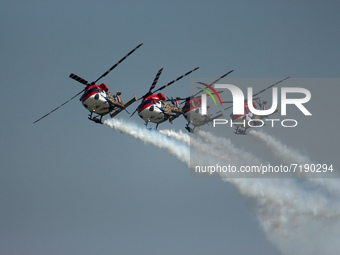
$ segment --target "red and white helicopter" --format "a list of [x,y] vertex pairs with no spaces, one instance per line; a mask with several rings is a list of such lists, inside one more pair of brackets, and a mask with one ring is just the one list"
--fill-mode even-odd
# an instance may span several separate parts
[[158,89],[153,92],[152,91],[156,85],[157,81],[158,81],[159,77],[163,70],[163,68],[158,71],[156,76],[148,92],[143,96],[138,99],[142,99],[142,102],[132,114],[130,117],[132,117],[137,110],[139,115],[145,122],[146,127],[149,122],[156,123],[156,130],[160,123],[167,121],[170,117],[175,116],[182,113],[182,111],[177,101],[175,105],[170,105],[167,101],[165,96],[161,93],[154,94],[179,80],[188,75],[194,71],[195,71],[200,67],[197,67],[174,80],[170,82]]
[[[259,115],[251,113],[247,102],[247,97],[244,101],[244,114],[237,115],[231,114],[230,115],[232,122],[236,127],[235,134],[241,134],[245,135],[247,130],[248,129],[255,126],[260,126],[264,125],[262,119],[267,118],[273,114],[277,112],[279,112],[279,109],[277,108],[274,113],[273,113],[269,115]],[[273,84],[253,95],[253,106],[255,109],[259,109],[266,110],[266,105],[267,101],[261,101],[260,97],[254,98],[256,96],[265,91],[286,80],[291,77],[287,77]],[[222,103],[232,103],[232,101],[225,101]],[[250,123],[251,121],[251,125],[249,125]],[[227,109],[230,108],[229,106]],[[256,107],[258,106],[259,108]]]
[[[219,118],[223,115],[223,111],[229,109],[230,107],[226,108],[211,115],[210,116],[206,110],[206,114],[203,115],[201,98],[199,94],[207,90],[202,90],[189,97],[183,98],[176,98],[176,100],[181,101],[185,104],[182,109],[182,113],[185,118],[188,122],[185,128],[190,132],[194,132],[195,128],[211,123],[215,119]],[[206,87],[206,88],[211,90],[215,93],[222,93],[222,91],[216,92],[211,86],[216,83],[234,71],[235,70],[231,70],[210,84],[200,83]],[[171,122],[181,114],[177,114],[177,115],[170,118]],[[190,127],[191,124],[194,127]]]
[[[137,100],[136,96],[129,101],[127,103],[123,104],[120,98],[121,92],[117,92],[116,95],[112,95],[109,91],[107,86],[103,83],[99,85],[95,85],[100,79],[104,77],[115,68],[131,54],[143,44],[140,44],[132,50],[121,59],[107,71],[101,76],[96,80],[91,83],[72,73],[69,77],[85,85],[87,87],[81,91],[67,101],[62,104],[37,120],[33,123],[35,123],[39,121],[55,111],[64,105],[69,102],[82,93],[80,100],[85,108],[90,112],[88,119],[97,123],[102,123],[101,121],[103,116],[110,113],[111,118],[115,116],[127,107]],[[93,114],[97,114],[98,116],[92,117]]]

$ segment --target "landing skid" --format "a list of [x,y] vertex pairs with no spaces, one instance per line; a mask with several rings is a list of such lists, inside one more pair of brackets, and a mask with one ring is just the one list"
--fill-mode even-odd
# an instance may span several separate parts
[[237,128],[234,133],[235,133],[235,134],[246,135],[246,131],[247,129],[242,130],[242,129]]
[[196,127],[195,125],[194,128],[190,128],[188,123],[185,128],[188,132],[193,133],[194,133],[194,131]]
[[94,117],[92,117],[92,113],[91,113],[88,118],[90,120],[94,122],[100,124],[104,124],[102,123],[102,119],[103,115],[102,117],[101,115],[99,119],[98,116]]
[[[146,129],[150,130],[154,130],[151,128],[148,128],[147,126],[149,122],[147,120],[144,125],[145,125]],[[157,131],[159,130],[157,129],[159,124],[160,123],[157,123],[155,129],[153,129]]]

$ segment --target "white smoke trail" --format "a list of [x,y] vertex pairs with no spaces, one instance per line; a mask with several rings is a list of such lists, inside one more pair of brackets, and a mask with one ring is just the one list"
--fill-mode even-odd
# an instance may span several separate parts
[[235,165],[246,165],[244,164],[253,165],[259,165],[262,160],[249,153],[245,151],[235,147],[230,140],[222,137],[216,137],[213,135],[211,133],[199,130],[196,134],[199,137],[204,141],[204,144],[208,144],[211,145],[220,153],[229,155],[234,161]]
[[[235,148],[228,140],[223,140],[222,144],[220,144],[221,140],[217,142],[213,141],[211,143],[207,143],[207,138],[204,136],[208,136],[208,133],[201,131],[199,131],[202,137],[190,134],[184,133],[182,131],[176,132],[172,130],[160,130],[159,132],[184,143],[190,146],[191,152],[191,156],[195,157],[198,150],[210,156],[205,158],[205,165],[209,165],[207,161],[211,161],[213,160],[216,164],[216,160],[223,161],[223,163],[227,162],[233,165],[245,164],[251,165],[252,164],[260,164],[260,161],[255,157],[250,154],[243,151]],[[196,160],[191,160],[191,161],[196,163]]]
[[145,143],[153,145],[158,148],[164,149],[171,155],[176,157],[179,161],[184,162],[190,162],[190,153],[189,148],[185,145],[178,143],[174,141],[154,130],[150,130],[145,128],[142,128],[133,123],[129,122],[119,119],[109,119],[104,121],[104,124],[119,131],[142,141]]
[[[338,238],[340,231],[340,207],[339,202],[336,198],[327,196],[317,189],[306,189],[293,179],[279,179],[231,178],[227,175],[221,173],[221,178],[225,181],[234,184],[242,194],[253,198],[256,202],[256,211],[259,221],[269,240],[273,242],[284,254],[300,254],[304,255],[311,254],[338,254],[340,249]],[[113,119],[105,122],[104,124],[147,143],[163,149],[190,167],[190,161],[196,164],[206,163],[206,161],[237,164],[241,162],[259,162],[256,157],[237,148],[227,139],[215,137],[208,133],[203,133],[198,136],[190,136],[181,132],[167,131],[155,132],[121,120]],[[193,146],[195,149],[194,153],[189,153]]]
[[[287,165],[292,164],[310,164],[314,163],[308,157],[303,155],[296,150],[285,145],[282,142],[266,133],[259,131],[252,130],[248,133],[254,140],[258,141],[268,148],[270,152],[274,157],[282,162],[282,163]],[[297,177],[306,177],[308,182],[325,189],[333,195],[340,196],[340,183],[339,179],[333,178],[316,178],[316,173],[306,172],[301,172],[296,171]],[[333,177],[336,175],[334,172]]]
[[301,154],[297,151],[289,148],[273,137],[265,133],[260,131],[250,130],[248,134],[250,136],[256,140],[267,146],[270,151],[275,157],[279,159],[284,163],[289,163],[293,162],[301,164],[308,162],[311,162],[309,158]]
[[[217,162],[221,164],[230,163],[237,166],[248,164],[248,165],[261,163],[255,156],[242,150],[237,148],[231,143],[230,139],[220,137],[216,137],[209,133],[202,131],[196,132],[198,133],[190,137],[190,136],[181,132],[175,132],[171,130],[161,130],[160,132],[179,141],[182,141],[189,145],[193,148],[198,149],[205,153],[205,160],[207,155],[212,158],[215,163]],[[283,179],[254,179],[256,178],[249,179],[231,178],[226,174],[220,174],[220,177],[224,180],[232,183],[239,187],[240,192],[249,196],[256,195],[256,197],[260,197],[264,195],[263,187],[271,191],[266,198],[268,200],[278,201],[283,197],[288,197],[280,202],[287,204],[294,204],[297,200],[299,204],[294,206],[301,206],[300,200],[307,201],[303,208],[299,208],[299,213],[303,213],[307,211],[310,213],[314,213],[318,210],[322,211],[326,201],[322,202],[322,199],[318,199],[318,205],[310,208],[309,200],[304,197],[296,200],[291,198],[297,198],[304,192],[298,188],[293,180],[285,178]],[[313,197],[315,200],[318,194],[315,194]],[[325,214],[329,214],[329,212],[322,212]],[[190,155],[194,155],[196,151]]]
[[[256,180],[256,188],[252,190],[246,180],[228,180],[234,183],[241,190],[247,190],[251,192],[246,194],[250,196],[255,196],[258,203],[258,215],[262,226],[272,241],[280,246],[282,250],[290,254],[336,254],[336,241],[333,234],[339,233],[339,208],[338,203],[332,205],[332,201],[324,197],[314,190],[305,191],[295,189],[297,183],[290,179],[270,180],[266,183],[262,183],[268,180]],[[261,135],[262,141],[271,147],[273,153],[284,163],[305,163],[310,162],[308,158],[288,148],[269,136]],[[246,158],[251,158],[251,154],[247,154],[234,147],[228,139],[213,136],[212,134],[204,132],[198,132],[197,135],[201,136],[207,143],[212,144],[219,148],[228,148],[229,152],[238,155],[242,154]],[[339,183],[335,180],[330,179],[326,180],[314,178],[306,179],[315,184],[324,185],[330,190],[339,195]],[[311,235],[308,242],[304,245],[295,240],[303,241],[300,236],[306,233]],[[262,200],[258,189],[260,185],[265,185],[264,192],[271,192],[272,195],[263,193],[264,197]],[[320,237],[319,235],[313,236],[312,233],[318,233],[325,236]],[[318,203],[319,212],[314,206]],[[292,199],[296,201],[296,204],[291,203]],[[283,241],[287,242],[286,245],[282,245]],[[319,245],[321,240],[324,245]],[[276,187],[269,187],[274,184]],[[325,206],[323,211],[321,206]],[[330,245],[325,245],[328,241]],[[256,164],[256,159],[253,163]],[[335,243],[331,244],[332,240]],[[335,214],[331,215],[333,211]],[[243,185],[247,187],[241,187]],[[313,192],[308,194],[307,192]],[[334,224],[332,225],[332,219]]]

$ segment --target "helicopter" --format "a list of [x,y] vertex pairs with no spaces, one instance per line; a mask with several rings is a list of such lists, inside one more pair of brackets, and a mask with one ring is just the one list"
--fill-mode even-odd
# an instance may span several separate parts
[[[267,118],[273,114],[279,112],[279,108],[276,109],[272,114],[266,115],[258,115],[253,113],[249,110],[249,106],[246,98],[244,101],[244,114],[233,115],[235,114],[231,113],[230,115],[232,122],[236,127],[235,132],[233,133],[238,134],[245,135],[247,130],[248,129],[252,127],[258,126],[262,126],[264,124],[263,123],[262,119]],[[264,89],[253,95],[253,103],[252,101],[253,107],[256,109],[258,105],[259,109],[265,110],[266,108],[267,101],[263,101],[259,98],[261,97],[254,98],[256,96],[265,91],[286,80],[291,77],[287,77],[269,86]],[[230,101],[225,101],[221,103],[233,103]],[[251,121],[251,125],[249,124]]]
[[[182,109],[182,113],[187,122],[185,129],[190,132],[194,132],[195,128],[211,123],[215,119],[219,118],[223,115],[223,111],[229,109],[230,107],[226,108],[211,115],[203,113],[201,105],[202,107],[201,97],[197,95],[207,90],[201,89],[200,91],[193,95],[189,97],[183,98],[177,97],[176,100],[178,101],[182,101],[181,104],[184,103],[184,105]],[[199,84],[203,85],[207,88],[211,90],[216,94],[222,93],[222,91],[218,92],[211,86],[228,75],[235,70],[231,70],[210,84],[209,85],[204,83],[199,82]],[[172,121],[181,115],[176,113],[176,116],[171,117],[169,121]],[[191,124],[194,127],[190,127]]]
[[[62,104],[32,123],[36,123],[47,116],[55,111],[81,94],[80,100],[85,108],[90,112],[88,119],[97,123],[102,124],[102,117],[110,113],[111,118],[115,116],[125,109],[130,105],[136,101],[137,101],[137,97],[135,96],[124,105],[120,97],[121,92],[117,92],[116,95],[112,95],[109,91],[107,86],[103,83],[96,85],[97,82],[104,77],[115,68],[131,54],[143,44],[140,44],[132,50],[127,54],[96,80],[90,83],[82,78],[72,73],[69,76],[70,78],[76,80],[87,87],[68,100]],[[92,114],[96,114],[95,118]]]
[[152,92],[155,87],[158,80],[164,68],[162,68],[158,71],[151,86],[149,90],[146,94],[139,98],[139,100],[142,99],[141,103],[132,114],[131,117],[138,111],[138,115],[145,121],[146,128],[148,124],[150,122],[156,123],[156,130],[160,123],[167,121],[171,117],[177,114],[183,114],[178,102],[174,105],[170,105],[167,101],[165,96],[161,93],[154,94],[159,91],[160,91],[179,80],[200,68],[196,66],[196,68],[188,72],[158,89]]

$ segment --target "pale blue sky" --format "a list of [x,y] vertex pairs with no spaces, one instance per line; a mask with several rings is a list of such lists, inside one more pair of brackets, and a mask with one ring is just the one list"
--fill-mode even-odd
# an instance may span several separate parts
[[[215,78],[234,68],[233,77],[280,78],[291,76],[297,78],[339,78],[340,4],[336,1],[88,1],[5,1],[0,2],[1,42],[2,46],[0,68],[2,83],[1,104],[3,111],[1,131],[0,226],[0,254],[229,254],[281,254],[267,239],[254,214],[253,200],[240,196],[235,187],[217,179],[191,178],[187,167],[163,151],[87,120],[87,112],[77,98],[34,126],[32,122],[82,90],[82,85],[68,78],[69,73],[74,73],[90,81],[94,80],[139,43],[145,44],[102,80],[113,93],[121,90],[123,101],[134,95],[141,96],[147,91],[157,71],[164,66],[159,87],[199,65],[200,69],[189,77],[163,91],[168,96],[189,95],[190,78]],[[322,125],[330,120],[319,106],[325,105],[328,115],[339,118],[335,107],[339,106],[333,94],[340,92],[337,86],[325,87],[311,88],[313,102],[310,106],[316,118],[306,120],[296,131],[269,131],[291,146],[317,159],[339,163],[337,125]],[[235,137],[231,130],[228,134],[235,145],[265,157],[268,153],[248,137]],[[185,122],[181,117],[174,125],[165,122],[164,128],[183,129]],[[129,115],[122,111],[119,117],[128,119]],[[143,124],[135,115],[131,120]],[[132,112],[136,104],[128,108]],[[333,102],[327,99],[332,95]]]

